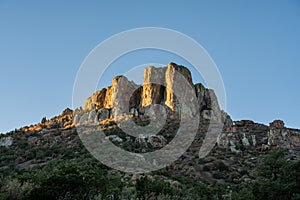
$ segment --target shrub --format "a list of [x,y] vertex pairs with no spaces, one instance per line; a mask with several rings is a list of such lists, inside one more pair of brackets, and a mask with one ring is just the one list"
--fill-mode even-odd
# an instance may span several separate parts
[[218,161],[215,165],[215,169],[221,172],[224,171],[228,171],[229,170],[228,166],[223,163],[222,161]]

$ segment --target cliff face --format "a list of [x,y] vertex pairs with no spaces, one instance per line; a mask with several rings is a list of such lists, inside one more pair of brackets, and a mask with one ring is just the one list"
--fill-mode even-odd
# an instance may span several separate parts
[[299,157],[300,147],[300,131],[295,129],[286,128],[283,121],[279,120],[272,121],[268,126],[261,124],[259,124],[249,120],[242,120],[240,121],[236,121],[229,131],[221,133],[219,137],[217,142],[217,146],[221,148],[225,148],[234,153],[240,154],[245,150],[251,150],[266,151],[270,149],[281,149],[279,148],[289,149],[291,155]]
[[[170,63],[167,67],[157,68],[150,66],[145,69],[143,86],[138,85],[123,76],[118,76],[114,78],[110,87],[99,90],[86,100],[84,105],[84,109],[79,112],[75,111],[73,125],[98,124],[107,119],[113,119],[117,117],[134,117],[142,120],[149,106],[155,104],[159,104],[167,107],[168,112],[180,114],[187,113],[191,116],[195,114],[200,114],[200,126],[204,127],[206,119],[212,122],[220,122],[224,124],[223,132],[218,135],[217,145],[220,149],[225,148],[232,152],[239,154],[245,149],[264,151],[275,148],[287,148],[294,152],[300,152],[300,131],[292,129],[285,128],[283,120],[275,120],[267,126],[262,124],[258,124],[249,120],[245,120],[233,122],[228,114],[220,109],[217,98],[213,90],[205,88],[201,83],[193,84],[191,73],[186,67],[178,65],[174,63]],[[193,97],[196,97],[197,107],[196,111],[191,108],[184,108],[179,102],[179,97],[175,92],[179,90],[183,90],[179,92],[184,96],[185,100],[188,104],[193,102]],[[178,87],[178,83],[189,85],[194,91],[194,95],[189,95],[184,90],[184,88]],[[139,141],[137,143],[146,143]]]
[[[179,66],[173,63],[170,63],[167,68],[166,71],[165,75],[166,89],[166,99],[165,104],[173,110],[177,109],[176,108],[178,103],[176,98],[176,94],[173,92],[177,90],[177,89],[175,85],[175,81],[179,81],[182,82],[184,81],[179,79],[182,77],[178,77],[179,74],[183,75],[183,77],[187,82],[189,84],[193,85],[190,71],[186,68],[182,66]],[[183,92],[185,91],[181,91],[179,92]],[[180,73],[175,73],[178,72]],[[185,97],[188,98],[190,97]]]
[[142,106],[143,107],[145,107],[152,104],[160,104],[164,102],[165,98],[165,87],[161,84],[165,82],[165,78],[166,68],[157,68],[150,66],[145,69],[144,74],[144,80],[142,94],[141,98]]
[[183,97],[188,102],[195,100],[184,91],[184,87],[177,87],[181,84],[188,84],[195,89],[195,97],[199,107],[199,110],[188,110],[187,113],[194,114],[198,111],[203,119],[213,120],[224,123],[226,126],[230,126],[232,122],[230,118],[226,113],[221,111],[215,94],[213,90],[207,89],[200,83],[193,85],[191,73],[186,67],[178,65],[174,63],[169,63],[167,67],[157,68],[150,66],[145,69],[143,86],[138,85],[123,76],[118,76],[114,78],[110,87],[99,90],[86,100],[84,106],[84,112],[96,112],[96,120],[92,119],[91,121],[97,121],[106,118],[100,115],[104,108],[109,113],[108,118],[112,118],[120,115],[129,114],[136,116],[143,115],[147,106],[155,104],[159,104],[167,106],[171,110],[175,112],[183,111],[185,109],[180,107],[179,101],[175,91],[179,89],[183,91],[179,91]]

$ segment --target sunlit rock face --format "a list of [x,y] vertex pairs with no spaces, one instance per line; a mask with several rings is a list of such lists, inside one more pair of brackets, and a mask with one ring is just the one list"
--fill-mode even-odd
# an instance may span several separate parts
[[133,106],[138,107],[139,105],[141,92],[138,85],[131,81],[128,81],[127,77],[121,76],[116,76],[112,81],[112,86],[107,87],[109,88],[104,88],[100,90],[95,92],[93,95],[86,99],[85,103],[84,104],[84,110],[89,111],[94,109],[99,110],[103,108],[110,109],[117,107],[124,101],[126,100],[122,98],[129,97],[131,97],[131,93],[133,94],[133,98],[131,98],[130,105],[130,106],[135,107]]
[[[88,117],[89,121],[104,120],[105,116],[112,118],[125,115],[136,116],[140,116],[144,115],[149,106],[157,104],[168,107],[169,110],[182,114],[186,114],[190,116],[200,115],[202,119],[212,120],[224,123],[229,126],[233,123],[229,115],[220,109],[217,98],[213,90],[205,88],[201,83],[193,85],[191,73],[186,67],[173,63],[169,63],[167,67],[163,67],[157,68],[153,66],[147,67],[144,72],[144,78],[143,85],[138,85],[133,82],[128,80],[125,76],[116,76],[112,81],[112,85],[97,91],[85,101],[83,111],[88,112],[95,109],[97,114],[93,113]],[[102,109],[106,109],[105,115],[98,112]],[[96,118],[92,118],[95,114]],[[181,104],[183,100],[185,103]]]
[[[165,73],[166,91],[166,99],[165,104],[173,110],[175,110],[178,105],[179,102],[176,98],[176,92],[179,92],[184,94],[185,91],[176,91],[177,87],[176,89],[175,82],[180,82],[180,84],[188,84],[193,85],[192,80],[191,74],[189,70],[186,67],[177,65],[174,63],[169,63]],[[180,86],[179,89],[181,89],[186,88],[184,86],[181,88]],[[187,96],[186,96],[185,98],[191,98]]]
[[100,109],[104,107],[105,103],[106,93],[107,89],[105,88],[104,88],[100,90],[95,92],[91,97],[87,98],[84,104],[84,110]]
[[143,107],[154,104],[160,104],[164,102],[165,96],[165,86],[164,88],[165,78],[166,68],[157,68],[150,66],[145,69],[144,74],[143,90],[142,95],[142,107]]

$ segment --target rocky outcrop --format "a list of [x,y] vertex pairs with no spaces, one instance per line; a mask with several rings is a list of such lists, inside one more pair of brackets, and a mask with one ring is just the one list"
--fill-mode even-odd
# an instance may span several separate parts
[[[105,120],[105,117],[112,118],[117,118],[121,116],[128,115],[138,117],[145,114],[148,106],[156,104],[164,105],[170,110],[175,113],[188,114],[189,116],[193,116],[199,113],[202,119],[212,120],[224,123],[228,127],[232,126],[232,121],[229,115],[221,110],[218,103],[217,98],[213,90],[207,89],[200,83],[193,85],[191,73],[186,67],[178,65],[174,63],[169,63],[167,67],[156,68],[152,66],[147,67],[144,72],[144,79],[143,86],[140,86],[129,80],[123,76],[118,76],[113,79],[112,86],[97,91],[90,97],[85,100],[83,112],[86,113],[95,110],[95,112],[86,115],[81,113],[80,119],[77,115],[74,117],[76,124],[81,123],[85,120],[88,120],[88,123],[94,123],[100,120]],[[180,104],[180,98],[185,101],[186,106]],[[106,109],[105,114],[101,114],[103,110],[100,112],[101,109]],[[193,102],[197,103],[197,106],[191,106]],[[189,92],[191,86],[193,95]],[[199,106],[199,110],[195,109]]]
[[154,135],[144,136],[142,134],[135,138],[134,143],[142,147],[150,147],[148,146],[155,148],[160,148],[164,147],[167,143],[167,140],[161,135]]
[[285,127],[284,124],[285,123],[281,120],[275,120],[268,125],[272,128],[277,128],[281,129]]
[[160,104],[164,102],[165,98],[165,86],[163,85],[165,82],[165,78],[166,68],[156,68],[152,66],[145,68],[144,75],[144,79],[142,95],[142,107],[147,107],[145,106],[156,104]]
[[271,128],[268,133],[268,140],[267,145],[270,146],[278,148],[286,148],[291,149],[296,148],[300,148],[300,131],[286,128],[277,128],[275,129]]
[[0,138],[0,147],[3,146],[4,147],[8,147],[12,145],[13,143],[13,138],[10,136],[6,136],[8,137],[4,137]]
[[220,134],[217,141],[217,146],[223,148],[227,148],[231,151],[235,153],[240,153],[244,150],[251,149],[256,149],[260,151],[263,151],[276,148],[283,148],[288,149],[291,151],[300,151],[300,131],[298,130],[285,128],[283,122],[279,120],[274,120],[276,121],[270,123],[270,126],[259,124],[249,120],[244,120],[235,122],[230,131],[226,131]]
[[[116,80],[115,78],[115,85],[113,84],[114,91],[110,99],[112,103],[112,107],[111,107],[113,111],[112,116],[113,117],[121,116],[130,114],[130,109],[133,107],[137,108],[140,106],[139,103],[141,101],[137,100],[140,99],[139,86],[132,81],[128,81],[127,77],[121,76]],[[130,98],[134,95],[135,95],[139,98]]]
[[[125,99],[129,101],[131,94],[135,97],[131,99],[129,107],[138,107],[139,106],[140,96],[141,92],[138,85],[131,81],[128,81],[127,77],[121,76],[116,76],[112,81],[112,86],[107,87],[109,88],[104,88],[100,90],[95,92],[91,97],[87,98],[84,104],[84,110],[86,111],[97,110],[103,109],[101,108],[111,109],[119,107],[124,104]],[[127,109],[129,113],[129,108]]]
[[[27,131],[36,131],[41,132],[45,129],[52,129],[69,128],[73,127],[75,125],[74,121],[78,121],[80,120],[79,115],[76,120],[73,115],[75,113],[70,108],[66,108],[61,114],[50,119],[46,119],[46,117],[43,117],[40,123],[34,125],[28,126],[23,127],[22,130],[26,132]],[[76,112],[80,111],[81,112],[78,108]]]
[[210,106],[209,107],[210,103],[210,100],[207,90],[201,83],[196,83],[194,87],[195,87],[195,91],[198,101],[198,103],[200,111],[202,111],[209,108]]
[[[176,65],[175,63],[169,63],[165,74],[166,93],[166,97],[165,104],[166,105],[173,110],[177,110],[175,109],[179,106],[177,104],[179,103],[176,98],[176,92],[180,92],[182,93],[186,91],[175,91],[179,88],[176,88],[175,83],[176,81],[182,83],[180,84],[185,84],[185,80],[188,84],[193,85],[192,80],[191,74],[189,70],[183,66]],[[190,97],[185,97],[188,98]]]
[[215,120],[216,121],[223,122],[225,127],[231,127],[233,123],[229,115],[225,112],[220,109],[217,98],[213,90],[205,88],[201,83],[199,83],[194,85],[197,98],[200,112],[203,119]]
[[[225,128],[229,129],[232,125],[232,121],[229,115],[220,109],[216,96],[213,90],[205,88],[201,83],[193,85],[191,73],[186,67],[178,65],[174,63],[169,63],[167,67],[156,68],[152,66],[147,67],[144,72],[144,81],[142,86],[130,81],[124,76],[117,76],[113,78],[111,86],[99,90],[87,98],[82,108],[76,108],[74,111],[68,108],[63,111],[62,114],[49,120],[45,118],[38,124],[34,126],[24,128],[24,130],[31,130],[40,131],[44,128],[68,128],[74,126],[98,124],[108,119],[123,119],[135,117],[142,119],[161,117],[165,115],[157,108],[161,108],[151,106],[157,104],[164,106],[166,115],[173,119],[178,119],[178,116],[188,115],[190,117],[198,116],[202,119],[224,123]],[[186,103],[179,103],[183,101]]]
[[86,100],[84,106],[84,110],[88,110],[97,109],[103,108],[105,104],[104,105],[105,101],[106,93],[107,89],[105,88],[103,89],[102,89],[98,91],[97,91],[90,97]]
[[[84,112],[89,112],[93,116],[88,117],[88,121],[90,122],[107,119],[107,118],[124,114],[129,114],[131,108],[140,108],[141,93],[141,89],[138,85],[131,81],[128,81],[127,77],[121,76],[116,76],[112,81],[112,85],[107,88],[102,89],[94,93],[91,97],[87,98],[84,104]],[[84,117],[82,121],[86,119]]]

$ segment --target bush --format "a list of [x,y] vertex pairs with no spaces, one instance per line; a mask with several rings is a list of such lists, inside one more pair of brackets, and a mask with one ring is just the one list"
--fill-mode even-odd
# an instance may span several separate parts
[[28,196],[33,188],[33,184],[28,182],[23,182],[23,183],[19,180],[15,178],[9,178],[5,180],[1,188],[0,193],[0,199],[24,199],[28,198]]
[[167,195],[172,195],[175,193],[175,189],[172,188],[170,184],[170,183],[158,179],[154,180],[151,180],[146,177],[141,177],[143,178],[138,179],[136,184],[137,196],[138,198],[145,199],[147,195],[153,194],[157,196],[161,194]]
[[229,170],[228,166],[227,166],[221,161],[217,162],[215,165],[215,169],[221,172],[224,171],[228,171]]
[[203,167],[203,171],[210,171],[210,167],[206,165],[204,166]]
[[[46,177],[42,175],[47,173],[47,168],[45,168],[41,171],[41,175],[35,179],[36,183],[39,187],[34,188],[30,194],[30,199],[56,199],[60,198],[81,199],[88,199],[93,198],[97,195],[103,196],[114,195],[118,194],[122,188],[120,184],[121,182],[119,178],[115,176],[112,176],[103,171],[99,166],[91,166],[85,165],[79,166],[73,163],[58,163],[58,168],[56,169]],[[48,166],[53,169],[53,166]]]
[[253,186],[253,194],[255,194],[256,199],[268,199],[272,200],[281,199],[281,200],[296,199],[299,197],[300,191],[300,161],[293,161],[285,159],[285,151],[280,150],[275,152],[270,155],[265,156],[262,163],[259,168],[258,173],[259,176],[258,179]]

